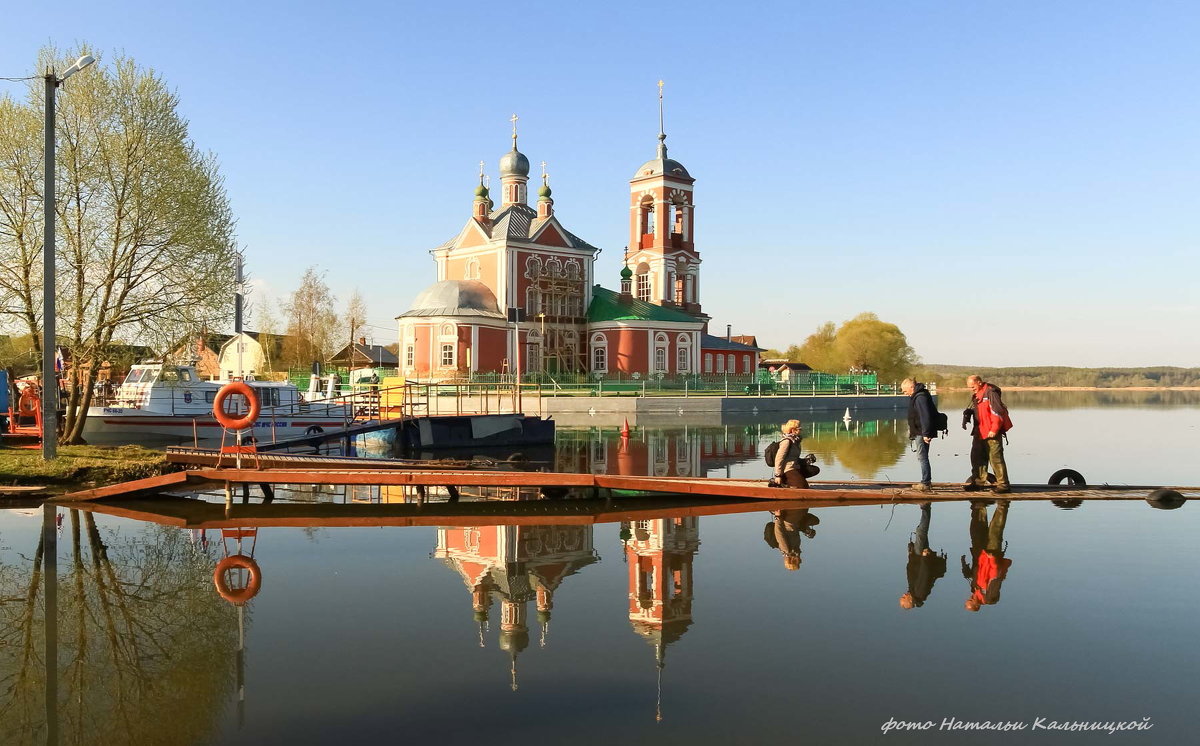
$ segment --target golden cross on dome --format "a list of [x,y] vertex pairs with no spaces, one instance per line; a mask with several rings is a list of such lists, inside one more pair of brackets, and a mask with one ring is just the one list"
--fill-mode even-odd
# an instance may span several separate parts
[[514,145],[514,150],[516,150],[517,136],[517,122],[519,119],[518,115],[514,113],[511,117],[510,120],[512,124],[512,137]]
[[546,178],[547,174],[546,171],[546,167],[547,163],[543,160],[540,164],[541,165],[542,173],[542,178]]
[[479,163],[479,174],[481,181],[484,176],[485,163],[482,159]]

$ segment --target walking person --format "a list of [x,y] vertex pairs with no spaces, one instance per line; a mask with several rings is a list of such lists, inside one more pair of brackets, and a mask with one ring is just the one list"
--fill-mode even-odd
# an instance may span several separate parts
[[936,421],[936,408],[933,403],[932,396],[924,384],[907,377],[901,384],[901,389],[909,397],[908,416],[909,436],[910,440],[916,440],[916,451],[920,469],[920,482],[913,485],[912,489],[922,492],[932,492],[932,482],[929,455],[930,444],[937,434]]
[[805,473],[804,464],[801,460],[801,433],[802,429],[800,421],[796,419],[790,419],[781,426],[781,431],[784,436],[778,443],[774,461],[773,483],[784,487],[809,489],[809,485]]
[[928,533],[931,515],[931,503],[925,502],[920,505],[921,518],[908,545],[907,579],[908,583],[908,591],[900,596],[899,601],[900,608],[907,610],[922,606],[930,594],[935,581],[944,576],[947,568],[947,556],[944,552],[940,553],[931,550],[928,541]]
[[1004,456],[1002,437],[1013,426],[1008,411],[1002,400],[1000,388],[982,380],[977,374],[967,377],[967,385],[972,393],[971,403],[964,412],[964,429],[969,418],[973,419],[971,459],[972,474],[963,485],[965,491],[983,490],[988,484],[988,471],[989,461],[997,482],[993,489],[998,495],[1012,492]]

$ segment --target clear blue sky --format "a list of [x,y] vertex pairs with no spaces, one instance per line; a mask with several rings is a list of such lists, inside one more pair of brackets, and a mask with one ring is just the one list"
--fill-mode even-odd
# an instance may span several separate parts
[[427,250],[456,233],[469,215],[478,160],[495,176],[497,159],[509,148],[509,115],[520,114],[521,148],[533,162],[548,161],[559,217],[569,229],[604,249],[597,263],[600,282],[615,288],[627,230],[628,178],[655,151],[657,79],[666,79],[668,146],[695,176],[704,309],[713,315],[713,331],[757,334],[764,347],[802,341],[819,323],[871,310],[900,326],[925,361],[987,365],[1200,365],[1199,241],[1200,237],[1200,4],[1193,2],[1081,2],[489,3],[173,3],[114,0],[104,3],[8,4],[2,26],[0,76],[30,74],[41,45],[86,42],[104,52],[120,50],[159,72],[179,93],[197,145],[218,155],[260,296],[282,298],[308,265],[320,265],[341,301],[357,286],[367,299],[375,342],[395,341],[393,319],[435,275]]

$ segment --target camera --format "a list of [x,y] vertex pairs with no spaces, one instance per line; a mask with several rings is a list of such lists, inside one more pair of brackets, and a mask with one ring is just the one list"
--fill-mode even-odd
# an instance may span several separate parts
[[968,407],[962,411],[962,429],[966,430],[969,426],[974,416],[974,411],[973,407]]

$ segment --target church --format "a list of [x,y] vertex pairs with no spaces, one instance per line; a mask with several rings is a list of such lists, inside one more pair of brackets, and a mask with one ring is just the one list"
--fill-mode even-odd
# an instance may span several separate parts
[[419,294],[410,309],[399,316],[400,375],[408,379],[433,381],[463,379],[477,373],[534,374],[580,374],[595,378],[658,378],[705,374],[752,374],[757,370],[759,347],[708,334],[709,316],[702,311],[701,258],[694,239],[694,179],[679,161],[669,158],[662,124],[660,87],[660,129],[656,156],[638,167],[630,181],[629,240],[617,291],[601,286],[594,263],[600,250],[566,228],[556,214],[544,162],[535,207],[529,204],[530,161],[517,147],[516,115],[513,119],[512,149],[500,158],[499,206],[495,203],[482,167],[470,217],[454,237],[432,250],[438,280]]

